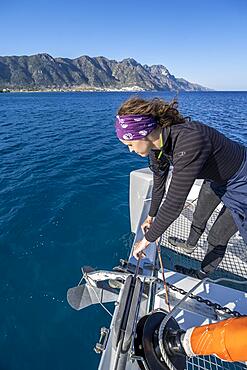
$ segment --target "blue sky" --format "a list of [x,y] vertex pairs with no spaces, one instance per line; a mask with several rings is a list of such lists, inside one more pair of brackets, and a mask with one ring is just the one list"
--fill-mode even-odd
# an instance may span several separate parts
[[2,0],[0,10],[0,22],[1,26],[0,41],[0,55],[28,55],[45,52],[55,57],[59,56],[73,58],[83,55],[96,56],[102,55],[110,59],[120,60],[131,57],[143,64],[164,64],[172,74],[217,90],[247,90],[247,0],[175,0],[131,1],[75,0],[67,1],[61,0],[25,1]]

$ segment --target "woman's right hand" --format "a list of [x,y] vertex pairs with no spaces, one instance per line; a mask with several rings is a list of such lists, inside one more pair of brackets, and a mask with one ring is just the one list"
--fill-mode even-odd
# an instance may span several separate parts
[[147,232],[151,225],[153,221],[153,217],[149,216],[148,216],[141,226],[142,231],[145,236],[146,231]]

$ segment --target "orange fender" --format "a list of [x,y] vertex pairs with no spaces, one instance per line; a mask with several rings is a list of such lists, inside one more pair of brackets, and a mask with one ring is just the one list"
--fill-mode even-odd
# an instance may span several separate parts
[[207,355],[214,354],[221,359],[227,361],[247,361],[247,316],[243,317],[237,318],[232,318],[218,322],[219,323],[210,324],[199,327],[192,328],[186,331],[183,342],[184,348],[186,352],[189,356],[198,355]]

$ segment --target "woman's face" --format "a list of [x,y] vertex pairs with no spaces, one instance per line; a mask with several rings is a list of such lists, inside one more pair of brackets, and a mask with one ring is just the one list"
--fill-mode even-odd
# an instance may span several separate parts
[[122,143],[128,146],[130,152],[134,152],[139,155],[143,157],[147,157],[152,147],[152,143],[148,140],[145,137],[144,139],[138,140],[134,140],[130,141],[126,140],[120,140]]

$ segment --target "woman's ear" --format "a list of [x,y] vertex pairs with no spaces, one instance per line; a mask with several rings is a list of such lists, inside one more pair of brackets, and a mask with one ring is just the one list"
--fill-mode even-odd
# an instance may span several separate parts
[[152,143],[158,139],[159,139],[159,138],[162,128],[163,127],[159,126],[157,127],[148,135],[146,137],[147,140],[152,142]]

